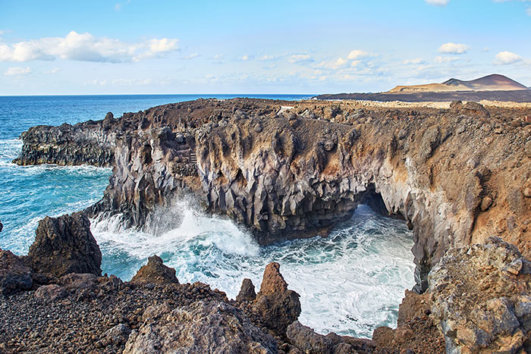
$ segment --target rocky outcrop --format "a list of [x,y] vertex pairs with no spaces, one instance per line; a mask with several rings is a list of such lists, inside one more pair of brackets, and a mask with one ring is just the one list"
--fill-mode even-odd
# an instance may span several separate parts
[[254,301],[256,298],[256,294],[254,285],[250,279],[246,278],[242,281],[242,284],[239,293],[236,298],[237,303],[238,302],[245,302],[243,301],[249,302]]
[[20,165],[29,165],[49,163],[60,165],[77,165],[88,164],[98,166],[110,166],[113,161],[113,152],[117,134],[119,134],[116,122],[111,113],[102,121],[97,122],[91,121],[77,124],[73,126],[66,123],[58,127],[38,126],[31,128],[20,136],[24,142],[21,155],[14,162]]
[[137,284],[173,284],[171,283],[177,284],[179,283],[177,278],[175,269],[165,266],[161,258],[155,255],[156,256],[149,257],[147,265],[142,266],[132,279],[130,283]]
[[167,304],[149,307],[143,314],[143,321],[140,327],[131,333],[124,350],[125,353],[193,352],[232,353],[274,353],[278,352],[276,339],[264,333],[247,320],[238,309],[226,303],[198,301],[188,306],[173,309]]
[[490,238],[487,243],[449,250],[438,265],[429,274],[429,288],[433,301],[432,309],[434,317],[446,339],[446,348],[448,353],[471,352],[477,353],[514,352],[531,347],[531,263],[523,257],[515,247],[504,242],[497,238]]
[[101,264],[102,256],[99,247],[90,230],[90,223],[87,217],[82,213],[74,213],[56,218],[47,217],[39,222],[34,243],[30,247],[27,259],[34,271],[59,277],[69,273],[91,273],[97,275],[101,275]]
[[32,273],[31,269],[24,264],[21,259],[9,251],[3,250],[0,249],[0,294],[6,295],[18,291],[31,289],[33,284]]
[[[421,108],[387,109],[354,103],[296,102],[239,99],[230,101],[203,100],[157,107],[109,121],[107,138],[113,147],[114,167],[110,183],[101,202],[87,211],[93,218],[119,214],[124,225],[158,233],[176,226],[180,219],[172,204],[184,195],[192,195],[208,211],[227,215],[250,229],[261,244],[290,238],[326,234],[336,223],[349,217],[360,202],[377,205],[388,214],[402,216],[413,229],[415,238],[414,252],[419,292],[426,289],[428,272],[449,247],[483,242],[494,232],[517,246],[529,257],[530,245],[526,221],[531,217],[528,197],[530,161],[525,148],[529,138],[529,110],[505,109],[457,102],[448,110]],[[25,143],[22,158],[28,159],[41,140],[46,144],[48,126],[32,130],[35,139],[23,136]],[[94,130],[103,129],[103,122],[91,122],[86,126],[75,126],[78,142],[95,135]],[[53,162],[56,154],[52,153],[50,159],[36,162]],[[66,148],[70,142],[57,144]]]
[[294,291],[288,289],[287,284],[279,271],[280,265],[274,262],[267,265],[264,273],[260,291],[257,295],[253,305],[253,311],[259,314],[263,323],[277,335],[281,336],[285,336],[286,330],[289,325],[298,319],[301,311],[301,307],[298,294]]

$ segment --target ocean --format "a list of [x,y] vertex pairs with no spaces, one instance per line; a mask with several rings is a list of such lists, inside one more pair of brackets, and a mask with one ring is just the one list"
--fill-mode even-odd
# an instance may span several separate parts
[[[204,282],[227,293],[228,298],[235,298],[243,278],[251,278],[258,290],[265,265],[273,260],[281,263],[281,271],[290,287],[301,295],[302,314],[298,320],[324,334],[334,331],[339,334],[370,338],[376,326],[396,326],[398,308],[405,291],[414,285],[412,248],[413,236],[402,221],[381,217],[365,206],[360,206],[350,220],[336,227],[329,237],[289,241],[264,247],[256,244],[247,232],[226,218],[208,216],[190,207],[185,199],[173,206],[183,214],[182,224],[176,229],[157,236],[122,228],[115,219],[92,221],[91,229],[103,253],[102,272],[116,275],[125,280],[129,280],[150,255],[157,254],[170,266],[175,268],[180,282]],[[0,248],[9,250],[19,255],[27,253],[39,221],[46,216],[55,216],[84,209],[100,199],[111,175],[111,169],[87,166],[63,167],[48,165],[20,167],[11,162],[20,153],[22,142],[18,139],[22,132],[35,125],[55,125],[102,119],[108,111],[119,117],[124,112],[134,112],[158,105],[212,97],[222,99],[242,97],[297,100],[311,97],[306,95],[112,95],[108,96],[34,96],[0,97],[0,219],[5,227],[0,234]]]

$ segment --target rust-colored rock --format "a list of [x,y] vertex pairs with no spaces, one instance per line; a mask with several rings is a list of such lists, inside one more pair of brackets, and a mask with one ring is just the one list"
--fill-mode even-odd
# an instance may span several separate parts
[[280,265],[274,262],[267,265],[265,269],[260,291],[257,295],[252,307],[260,316],[264,324],[276,334],[282,337],[285,336],[287,327],[297,319],[301,311],[301,307],[299,299],[299,294],[293,291],[288,289],[287,284],[279,271]]
[[176,277],[176,273],[175,269],[165,266],[161,258],[156,255],[148,258],[148,263],[140,268],[139,270],[132,279],[130,283],[137,284],[144,284],[148,283],[155,284],[177,284],[179,283]]

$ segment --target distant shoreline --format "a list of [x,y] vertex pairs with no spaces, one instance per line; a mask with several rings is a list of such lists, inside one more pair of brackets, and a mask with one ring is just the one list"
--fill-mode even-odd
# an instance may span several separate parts
[[352,100],[375,101],[387,102],[391,101],[414,102],[446,102],[458,100],[467,101],[482,101],[482,100],[524,103],[531,103],[531,90],[516,90],[512,91],[463,91],[441,92],[425,92],[401,94],[402,93],[352,93],[326,94],[315,96],[315,99],[322,100]]

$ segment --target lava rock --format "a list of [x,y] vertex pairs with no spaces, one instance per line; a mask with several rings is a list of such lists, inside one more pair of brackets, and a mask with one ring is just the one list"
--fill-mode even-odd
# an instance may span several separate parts
[[178,280],[176,277],[176,273],[175,269],[165,266],[161,258],[155,255],[148,258],[148,263],[140,268],[139,270],[132,279],[130,283],[137,284],[145,284],[149,283],[154,284],[169,284],[173,283],[178,284]]
[[250,279],[246,278],[242,281],[242,283],[241,288],[238,295],[237,294],[236,301],[239,302],[247,301],[249,302],[254,301],[256,298],[256,294],[254,285]]
[[280,265],[275,262],[266,265],[260,290],[253,305],[254,310],[261,316],[265,325],[275,333],[281,336],[285,336],[286,330],[289,325],[298,319],[301,311],[301,307],[299,299],[299,295],[295,291],[289,290],[287,284],[279,271]]
[[9,251],[3,250],[0,249],[0,294],[7,295],[18,291],[31,289],[33,282],[31,269],[24,264],[21,259]]
[[87,217],[82,213],[74,213],[70,215],[64,215],[57,218],[47,217],[39,222],[34,243],[31,246],[28,255],[29,262],[34,270],[41,273],[49,273],[59,277],[69,273],[89,273],[97,275],[101,275],[101,264],[102,256],[99,247],[90,230],[90,223]]

